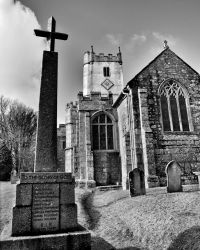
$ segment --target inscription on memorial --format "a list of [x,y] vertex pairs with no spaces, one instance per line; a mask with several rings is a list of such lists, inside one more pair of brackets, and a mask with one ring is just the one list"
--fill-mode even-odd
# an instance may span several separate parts
[[34,184],[33,187],[33,196],[32,217],[32,231],[35,232],[54,232],[59,230],[59,184]]
[[49,183],[69,182],[71,182],[73,181],[72,174],[70,173],[64,173],[48,172],[44,173],[38,172],[33,173],[27,172],[22,172],[20,175],[20,183],[44,183],[44,184],[48,182]]

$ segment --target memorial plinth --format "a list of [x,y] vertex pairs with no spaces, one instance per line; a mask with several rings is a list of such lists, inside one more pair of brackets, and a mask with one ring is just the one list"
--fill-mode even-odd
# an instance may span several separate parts
[[75,184],[74,177],[72,177],[71,173],[53,173],[21,173],[21,183],[16,186],[16,205],[13,209],[13,214],[12,235],[14,236],[44,234],[56,233],[74,231],[78,229],[77,214],[77,207],[75,203]]

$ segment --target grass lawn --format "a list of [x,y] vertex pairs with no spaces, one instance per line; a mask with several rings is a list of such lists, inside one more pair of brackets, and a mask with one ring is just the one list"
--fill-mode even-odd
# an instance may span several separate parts
[[[79,223],[88,228],[92,234],[92,250],[124,249],[135,250],[200,250],[200,192],[166,193],[161,193],[149,194],[145,196],[130,197],[127,191],[118,190],[103,192],[98,191],[94,192],[76,189],[76,198],[79,213],[78,216]],[[0,182],[0,231],[3,227],[12,217],[12,207],[15,202],[15,186],[5,182]]]

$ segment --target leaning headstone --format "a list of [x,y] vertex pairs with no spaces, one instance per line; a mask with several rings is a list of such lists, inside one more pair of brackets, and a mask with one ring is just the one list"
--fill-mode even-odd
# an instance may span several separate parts
[[166,167],[167,183],[167,192],[180,192],[182,191],[181,176],[181,169],[179,165],[176,161],[172,161],[168,163]]
[[[20,173],[20,184],[17,185],[16,194],[16,205],[13,209],[12,232],[14,245],[8,249],[21,249],[19,250],[31,249],[36,250],[55,249],[90,249],[91,241],[90,233],[77,224],[77,206],[75,203],[75,180],[71,173],[57,172],[57,80],[58,53],[54,51],[54,40],[59,39],[66,40],[68,35],[55,32],[55,21],[52,17],[50,20],[51,27],[51,31],[45,31],[35,30],[36,35],[46,37],[50,42],[50,51],[44,51],[43,58],[38,121],[36,148],[36,159],[33,173],[29,172]],[[8,243],[5,242],[1,245],[1,249],[7,249]]]
[[139,195],[144,195],[146,193],[145,190],[145,189],[144,172],[141,170],[137,168],[136,168],[129,172],[129,185],[130,195],[131,197]]

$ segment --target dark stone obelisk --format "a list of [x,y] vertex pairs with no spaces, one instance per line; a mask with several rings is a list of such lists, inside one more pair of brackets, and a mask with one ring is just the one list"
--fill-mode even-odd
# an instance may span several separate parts
[[37,129],[36,152],[35,164],[34,168],[34,172],[57,172],[57,77],[58,57],[58,53],[48,51],[44,51],[43,54],[42,73],[40,95],[39,107],[38,124]]
[[57,79],[58,55],[54,50],[55,39],[59,39],[66,40],[68,36],[65,34],[55,32],[55,28],[56,24],[55,19],[51,17],[49,23],[49,31],[34,30],[37,36],[46,37],[49,42],[50,51],[44,51],[43,58],[39,109],[36,147],[36,154],[34,172],[25,172],[20,174],[20,183],[16,188],[16,205],[13,209],[12,232],[12,237],[4,240],[1,244],[1,249],[18,249],[23,250],[27,249],[38,250],[59,249],[74,250],[76,249],[89,250],[91,245],[91,238],[90,233],[78,225],[77,216],[77,206],[75,202],[75,180],[71,173],[57,172]]

